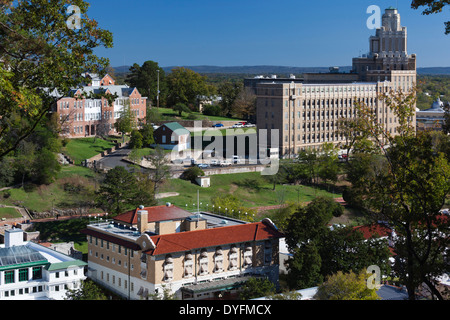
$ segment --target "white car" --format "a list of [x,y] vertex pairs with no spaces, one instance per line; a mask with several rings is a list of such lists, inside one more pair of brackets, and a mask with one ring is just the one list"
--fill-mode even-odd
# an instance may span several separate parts
[[244,126],[245,125],[239,123],[234,125],[233,124],[232,128],[243,128]]
[[222,167],[229,166],[231,166],[231,162],[226,160],[224,161],[222,161],[218,164]]

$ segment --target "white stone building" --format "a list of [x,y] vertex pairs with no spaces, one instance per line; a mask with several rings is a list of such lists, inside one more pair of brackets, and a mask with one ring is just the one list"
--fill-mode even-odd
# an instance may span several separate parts
[[74,259],[61,253],[33,242],[27,242],[23,241],[23,230],[19,229],[10,229],[5,231],[5,243],[0,246],[0,300],[64,300],[68,289],[76,289],[80,287],[81,281],[85,279],[84,268],[87,264],[83,261]]

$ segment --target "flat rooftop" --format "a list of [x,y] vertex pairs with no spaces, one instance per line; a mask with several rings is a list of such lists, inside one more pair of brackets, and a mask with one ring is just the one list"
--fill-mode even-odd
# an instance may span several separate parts
[[[122,237],[131,241],[135,241],[141,234],[136,227],[131,227],[127,225],[116,220],[97,220],[99,221],[89,224],[90,228],[104,233],[108,233]],[[186,219],[195,220],[195,219],[206,220],[207,229],[215,228],[220,227],[237,225],[246,224],[247,222],[240,220],[203,211],[198,214],[197,213],[193,213],[186,217]],[[161,221],[167,221],[166,219]],[[146,232],[150,234],[152,232]]]

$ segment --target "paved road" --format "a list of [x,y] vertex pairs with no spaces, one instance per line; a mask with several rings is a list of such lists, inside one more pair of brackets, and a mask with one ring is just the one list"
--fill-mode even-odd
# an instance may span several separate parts
[[122,160],[122,158],[128,155],[131,151],[131,149],[121,148],[123,149],[119,149],[112,153],[104,157],[97,162],[99,162],[106,168],[113,168],[117,166],[122,166],[128,169],[128,162]]

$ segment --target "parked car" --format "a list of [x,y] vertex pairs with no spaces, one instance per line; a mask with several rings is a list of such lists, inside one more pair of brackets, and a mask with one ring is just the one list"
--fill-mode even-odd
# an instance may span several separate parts
[[245,127],[256,127],[256,125],[254,124],[248,123],[243,126]]
[[213,160],[210,161],[210,165],[213,166],[218,166],[219,164],[218,160],[213,159]]
[[231,127],[234,128],[242,128],[245,126],[243,124],[239,123],[235,124]]
[[241,160],[239,156],[235,155],[234,154],[232,160],[234,164],[239,164]]
[[221,123],[216,123],[218,124],[215,124],[211,127],[217,127],[215,128],[219,127],[223,127],[225,126]]
[[209,165],[204,163],[201,163],[197,164],[198,167],[202,169],[208,168],[209,166]]
[[223,160],[225,161],[222,161],[218,164],[222,167],[229,166],[231,166],[231,162],[227,160]]

